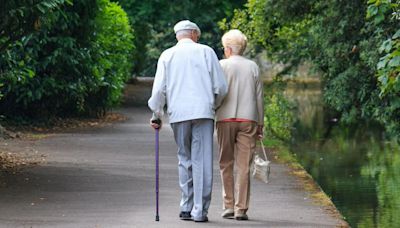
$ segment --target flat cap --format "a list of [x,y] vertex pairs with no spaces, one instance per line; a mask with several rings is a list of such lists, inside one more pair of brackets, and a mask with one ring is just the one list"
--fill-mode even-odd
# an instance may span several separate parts
[[174,32],[177,33],[178,31],[185,30],[197,30],[198,33],[201,34],[201,32],[198,26],[194,23],[188,20],[181,20],[183,21],[179,21],[174,27]]

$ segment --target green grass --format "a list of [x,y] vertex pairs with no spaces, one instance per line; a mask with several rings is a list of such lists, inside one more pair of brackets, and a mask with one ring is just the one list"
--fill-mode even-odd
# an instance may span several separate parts
[[303,168],[297,160],[296,156],[290,152],[290,151],[287,145],[283,141],[276,139],[264,139],[264,145],[271,150],[272,150],[273,155],[275,160],[281,163],[285,163],[286,164],[293,168],[299,168],[303,169]]

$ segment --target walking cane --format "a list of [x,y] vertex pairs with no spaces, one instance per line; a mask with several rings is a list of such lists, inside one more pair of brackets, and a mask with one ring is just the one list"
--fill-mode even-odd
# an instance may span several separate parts
[[[155,153],[156,171],[156,212],[155,221],[159,221],[159,128],[155,129]],[[161,124],[161,120],[157,119],[156,120],[152,120],[152,123],[155,123],[159,125]]]

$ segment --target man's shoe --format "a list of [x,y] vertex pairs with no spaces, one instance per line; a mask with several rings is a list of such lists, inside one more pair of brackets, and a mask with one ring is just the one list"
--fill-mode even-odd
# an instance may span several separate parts
[[186,212],[182,211],[181,213],[180,211],[179,218],[182,220],[191,220],[193,219],[190,212]]
[[208,222],[208,217],[206,216],[203,217],[199,219],[194,219],[196,218],[192,219],[196,222]]
[[230,208],[226,209],[225,209],[221,215],[223,218],[233,218],[234,216],[234,210]]
[[245,214],[236,214],[235,217],[236,220],[248,220],[248,216]]

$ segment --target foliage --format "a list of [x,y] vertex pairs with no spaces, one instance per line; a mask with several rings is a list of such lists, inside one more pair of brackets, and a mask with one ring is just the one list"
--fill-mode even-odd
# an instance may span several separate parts
[[11,43],[20,40],[24,36],[28,34],[32,33],[40,28],[41,24],[50,22],[49,14],[53,11],[58,10],[64,3],[72,4],[72,0],[24,0],[22,1],[1,1],[0,13],[2,20],[0,24],[0,52],[7,48]]
[[232,1],[224,0],[205,0],[197,1],[183,0],[164,1],[152,0],[148,1],[134,0],[113,0],[119,2],[128,14],[132,25],[135,31],[135,50],[134,57],[135,61],[134,74],[142,76],[153,76],[155,71],[157,60],[162,51],[176,44],[175,35],[173,31],[174,24],[180,20],[188,19],[197,23],[202,31],[200,42],[209,45],[214,48],[219,56],[223,56],[220,41],[222,35],[217,25],[218,21],[225,17],[232,18],[233,9],[241,7],[245,0],[236,0]]
[[[4,62],[0,62],[0,78],[4,73],[3,65],[11,65],[12,70],[11,74],[18,75],[16,80],[23,80],[26,78],[32,77],[35,73],[32,69],[25,67],[24,61],[19,61],[12,60],[11,53],[5,53],[10,45],[14,43],[16,45],[22,45],[24,41],[22,38],[31,34],[40,29],[42,24],[51,24],[51,12],[58,11],[64,3],[71,4],[71,1],[61,0],[25,0],[23,1],[1,1],[0,15],[2,19],[0,23],[0,55],[5,54],[9,55],[8,59],[6,58]],[[0,81],[0,88],[5,84]],[[0,90],[0,99],[3,95]]]
[[[0,84],[4,84],[0,90],[3,95],[0,105],[1,114],[8,116],[14,116],[18,115],[33,118],[44,118],[55,115],[67,116],[86,113],[91,114],[102,114],[104,109],[109,108],[118,98],[117,91],[120,91],[121,83],[127,76],[122,74],[126,73],[125,69],[130,67],[124,62],[130,61],[121,57],[122,69],[109,63],[116,63],[115,58],[123,56],[125,52],[121,48],[109,47],[105,44],[107,40],[101,37],[114,32],[115,36],[110,38],[113,42],[116,36],[121,35],[120,31],[131,32],[123,26],[129,26],[126,19],[121,21],[121,16],[117,16],[114,10],[105,10],[116,6],[103,4],[100,8],[96,0],[77,0],[70,4],[64,4],[57,10],[50,10],[46,13],[46,23],[40,23],[38,29],[19,38],[0,53]],[[107,25],[103,23],[102,18],[115,17],[118,23],[127,23],[122,26],[111,23]],[[120,45],[124,45],[129,36],[122,36]],[[112,16],[103,16],[108,12]],[[11,17],[10,21],[18,19]],[[25,8],[30,5],[26,2]],[[131,49],[128,45],[127,52]],[[113,52],[107,52],[112,48]]]
[[96,33],[92,48],[97,53],[94,57],[97,64],[93,64],[93,73],[96,78],[100,79],[101,82],[97,91],[93,94],[89,94],[87,104],[92,106],[90,109],[100,108],[104,110],[119,103],[124,85],[131,73],[133,63],[132,52],[134,48],[133,43],[134,38],[129,23],[127,15],[117,3],[110,2],[107,0],[98,0],[100,11],[95,20],[95,27]]
[[291,139],[292,126],[294,122],[293,109],[293,104],[291,103],[284,97],[282,87],[283,86],[282,82],[275,82],[270,85],[266,87],[264,99],[265,101],[264,112],[265,110],[265,136],[268,138],[273,138],[282,140],[287,141]]
[[272,150],[273,160],[277,159],[277,161],[282,162],[289,165],[293,168],[299,168],[303,169],[301,165],[299,163],[297,159],[295,154],[292,153],[286,143],[279,139],[277,139],[266,137],[263,141],[264,145],[270,150]]
[[[65,114],[69,112],[73,113],[82,110],[86,92],[91,84],[95,86],[95,80],[90,75],[91,56],[88,50],[90,43],[90,35],[93,31],[93,25],[92,21],[95,16],[95,10],[91,11],[84,10],[88,8],[97,9],[95,0],[76,1],[73,5],[64,5],[60,11],[49,12],[51,23],[43,24],[38,31],[22,38],[3,53],[1,57],[8,63],[2,66],[3,77],[1,79],[5,86],[2,90],[4,96],[1,102],[1,111],[8,116],[18,114],[36,118],[41,116],[46,117],[52,114]],[[22,77],[15,71],[18,67],[28,69],[30,77]]]
[[367,13],[367,17],[369,20],[369,26],[375,28],[379,28],[378,30],[374,30],[374,36],[380,38],[381,42],[379,49],[381,56],[377,64],[377,73],[380,90],[380,96],[386,104],[384,109],[379,112],[380,118],[387,128],[398,135],[400,134],[400,128],[399,124],[400,120],[400,44],[400,27],[398,26],[400,22],[400,2],[399,0],[395,3],[389,0],[375,1],[377,0],[370,0]]
[[[342,1],[326,0],[302,0],[293,2],[288,0],[248,0],[245,9],[236,11],[233,20],[222,22],[221,26],[225,29],[232,28],[238,28],[245,31],[248,35],[252,44],[267,50],[268,56],[274,60],[285,62],[290,70],[306,60],[312,62],[315,69],[322,74],[324,97],[326,103],[340,114],[341,122],[350,123],[360,120],[377,120],[385,124],[394,135],[400,135],[399,108],[397,78],[392,76],[398,73],[398,37],[396,33],[398,29],[398,1],[392,4],[393,1],[369,0]],[[377,51],[379,47],[388,54],[381,58]],[[377,73],[377,64],[379,69],[379,78],[375,77]]]

